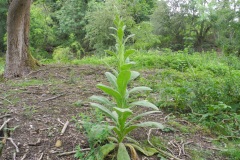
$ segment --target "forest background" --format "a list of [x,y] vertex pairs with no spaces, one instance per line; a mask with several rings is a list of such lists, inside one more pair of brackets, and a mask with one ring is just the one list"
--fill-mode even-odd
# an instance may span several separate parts
[[[109,35],[115,33],[108,28],[114,26],[113,22],[116,15],[120,15],[127,27],[125,31],[126,35],[134,34],[135,36],[127,42],[126,47],[136,49],[138,52],[130,57],[137,62],[136,69],[162,69],[155,74],[149,79],[140,79],[141,83],[147,84],[153,89],[155,96],[149,98],[159,107],[169,112],[175,112],[193,122],[200,123],[212,130],[214,130],[214,134],[238,139],[234,143],[233,147],[226,151],[226,154],[234,159],[240,157],[236,147],[239,140],[240,117],[240,83],[239,79],[240,75],[240,63],[239,59],[240,53],[240,0],[213,0],[209,1],[203,0],[123,0],[34,0],[31,6],[30,49],[33,56],[43,64],[54,63],[81,64],[115,64],[114,58],[106,54],[104,50],[112,50],[115,46],[114,36]],[[3,73],[6,49],[6,24],[8,5],[8,1],[0,0],[0,73]]]

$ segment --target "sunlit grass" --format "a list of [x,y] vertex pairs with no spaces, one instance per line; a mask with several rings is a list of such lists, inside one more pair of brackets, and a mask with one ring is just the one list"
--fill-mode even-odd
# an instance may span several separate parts
[[12,86],[15,87],[25,87],[38,85],[42,85],[48,83],[44,81],[39,79],[31,79],[29,80],[24,80],[16,82],[17,81],[8,81],[7,83]]
[[4,59],[0,57],[0,76],[4,71],[4,66],[5,64]]

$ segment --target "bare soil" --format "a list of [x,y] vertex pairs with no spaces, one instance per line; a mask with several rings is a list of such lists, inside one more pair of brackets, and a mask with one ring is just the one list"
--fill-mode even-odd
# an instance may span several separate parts
[[[82,149],[89,148],[87,138],[82,130],[77,129],[75,122],[71,120],[76,117],[81,113],[88,115],[91,109],[88,102],[88,98],[92,95],[98,95],[103,93],[95,87],[97,83],[106,83],[104,73],[107,69],[101,66],[89,66],[91,65],[76,66],[48,65],[42,66],[39,70],[31,72],[28,76],[20,79],[8,80],[0,83],[0,127],[6,120],[10,120],[7,124],[8,132],[8,138],[3,148],[1,160],[10,160],[14,159],[19,160],[74,160],[74,154],[59,156],[59,154],[67,152],[75,151],[75,146],[80,145]],[[187,133],[182,133],[177,129],[167,132],[151,129],[138,129],[131,136],[140,142],[146,142],[150,132],[152,136],[165,142],[165,151],[172,154],[177,157],[183,159],[192,159],[191,153],[187,152],[194,148],[197,150],[210,151],[208,159],[223,159],[216,154],[217,150],[209,141],[209,135],[204,134],[201,129],[193,134]],[[162,113],[163,114],[149,116],[148,119],[166,124],[168,124],[168,114]],[[175,119],[180,123],[190,128],[195,125],[180,119]],[[64,124],[69,121],[66,131],[61,135]],[[146,77],[150,74],[153,74],[153,71],[145,71],[142,75]],[[0,132],[1,141],[3,140],[4,134],[3,129]],[[59,139],[62,143],[60,146],[56,147],[56,143]],[[80,106],[74,105],[77,101],[81,102]],[[154,156],[147,159],[160,159]],[[19,152],[17,152],[14,144],[18,146]],[[140,159],[146,159],[143,155]],[[92,119],[96,118],[92,114]],[[13,143],[10,141],[12,137]]]

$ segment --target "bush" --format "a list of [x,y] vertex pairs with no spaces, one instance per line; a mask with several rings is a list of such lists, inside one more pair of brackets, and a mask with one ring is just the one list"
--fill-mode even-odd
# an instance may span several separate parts
[[[154,90],[159,97],[156,97],[158,102],[159,107],[165,108],[166,110],[179,112],[184,114],[195,112],[199,115],[205,115],[209,118],[203,119],[203,123],[213,129],[214,128],[225,135],[234,134],[239,134],[236,132],[239,127],[239,119],[237,115],[240,113],[240,80],[239,82],[240,71],[238,67],[239,59],[236,57],[221,56],[214,53],[201,53],[203,54],[195,53],[189,55],[182,52],[175,52],[173,53],[169,52],[165,53],[159,52],[152,52],[148,53],[138,53],[138,55],[132,58],[142,65],[149,68],[153,67],[155,68],[159,68],[156,73],[147,78],[147,80],[142,79],[142,82],[149,84]],[[227,113],[221,109],[219,110],[222,115],[217,115],[214,113],[210,113],[209,109],[219,107],[223,106],[221,105],[230,107]],[[216,119],[209,121],[210,114]],[[220,122],[224,119],[229,123],[223,122],[225,123]],[[200,117],[193,116],[197,119],[202,118]]]
[[58,47],[54,50],[53,55],[53,59],[59,62],[65,62],[70,60],[73,59],[73,55],[72,52],[71,52],[69,47],[64,47],[64,48],[60,46],[61,47]]

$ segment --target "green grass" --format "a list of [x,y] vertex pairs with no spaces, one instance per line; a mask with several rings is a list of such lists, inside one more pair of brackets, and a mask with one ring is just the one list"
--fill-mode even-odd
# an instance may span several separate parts
[[27,86],[41,85],[49,83],[39,79],[31,79],[29,80],[22,80],[17,83],[12,81],[8,81],[7,83],[12,86],[15,87],[29,87]]
[[3,74],[4,70],[5,63],[3,58],[0,57],[0,75]]

